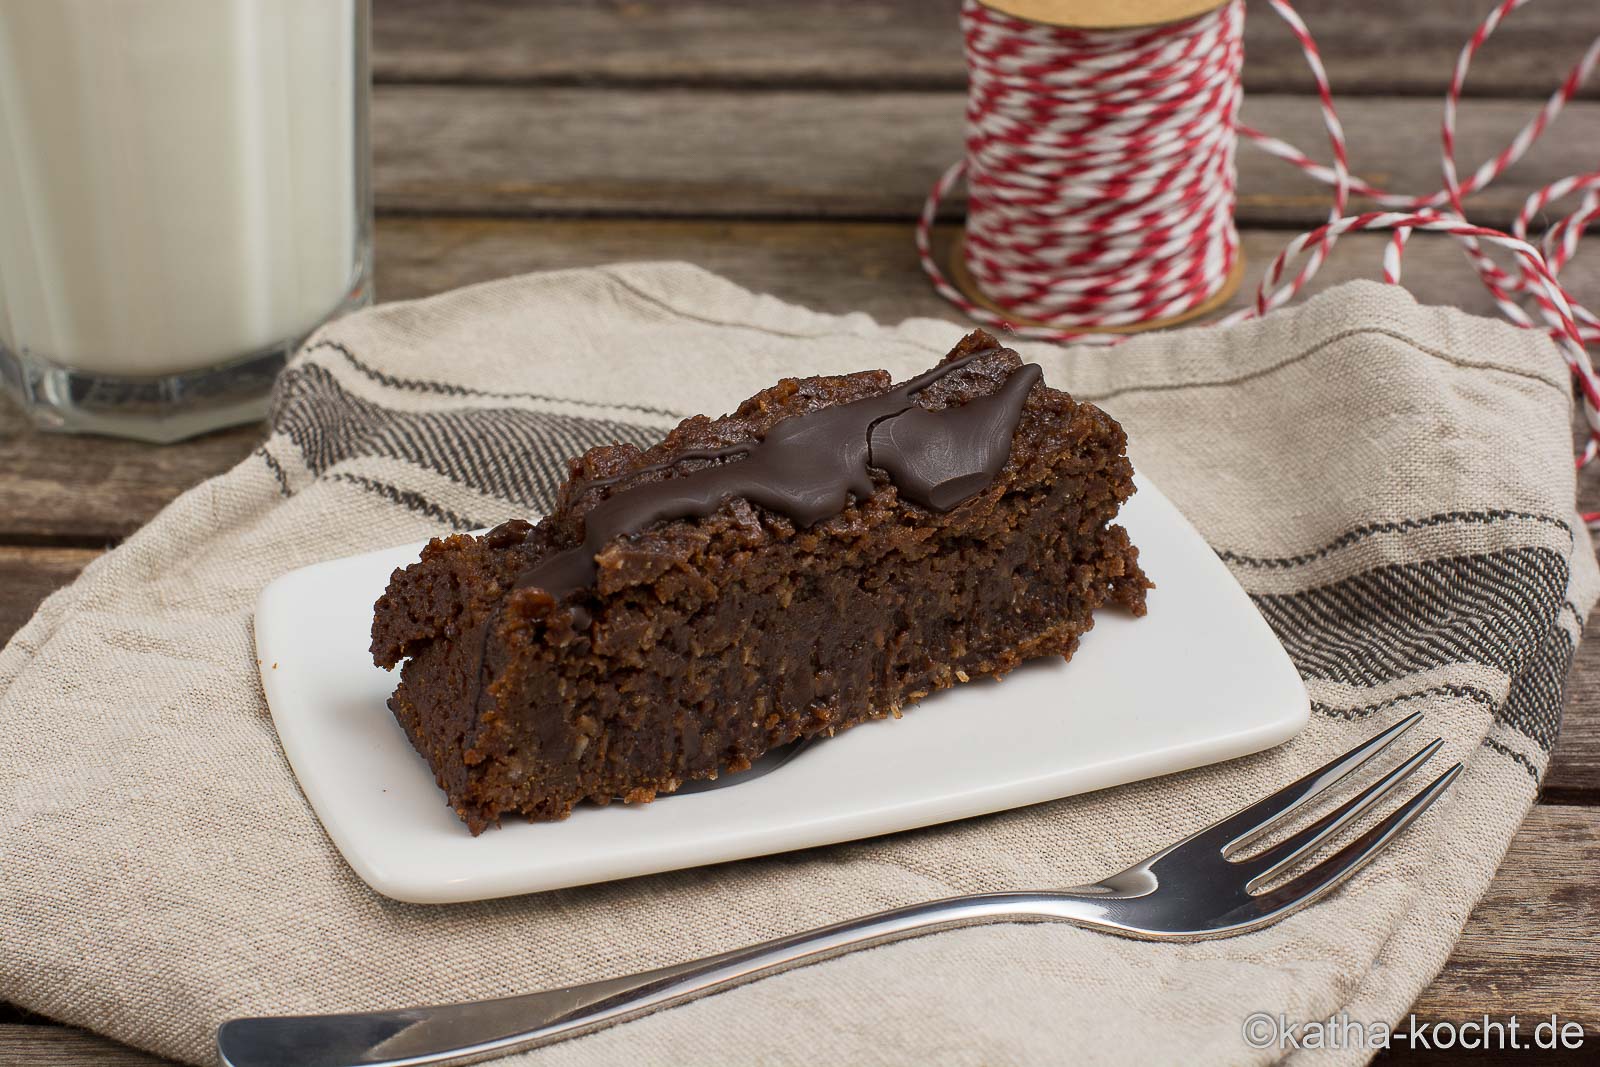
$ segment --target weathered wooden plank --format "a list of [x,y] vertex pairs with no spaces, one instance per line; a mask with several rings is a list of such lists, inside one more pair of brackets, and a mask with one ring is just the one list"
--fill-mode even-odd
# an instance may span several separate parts
[[[1560,740],[1553,752],[1543,785],[1542,798],[1545,802],[1600,805],[1600,616],[1600,612],[1592,612],[1585,630],[1585,639],[1577,650],[1572,669],[1566,681],[1564,712]],[[1600,511],[1600,468],[1592,467],[1578,473],[1578,509],[1583,512]],[[1581,434],[1582,418],[1574,414],[1576,448],[1585,439]]]
[[13,405],[0,403],[0,493],[0,540],[85,547],[103,546],[134,531],[181,491],[241,460],[262,436],[259,427],[245,427],[211,434],[176,446],[161,446],[113,439],[44,433],[30,426]]
[[[457,0],[445,15],[434,0],[378,0],[374,16],[375,73],[379,80],[514,83],[632,83],[704,85],[788,85],[959,88],[965,83],[956,18],[960,0],[822,0],[777,4],[755,0],[635,0],[623,4],[577,0],[532,4],[522,0]],[[1489,6],[1482,0],[1437,0],[1428,4],[1396,4],[1389,0],[1301,0],[1296,5],[1316,35],[1336,92],[1443,93],[1457,53]],[[1502,95],[1546,95],[1578,54],[1583,34],[1599,31],[1591,0],[1551,0],[1528,6],[1507,21],[1474,65],[1468,91]],[[1251,91],[1308,92],[1314,87],[1303,58],[1279,19],[1264,4],[1253,6],[1246,24],[1246,85]]]
[[[1600,889],[1591,872],[1600,868],[1600,809],[1558,806],[1537,806],[1514,840],[1505,863],[1471,917],[1446,967],[1412,1007],[1419,1019],[1432,1021],[1477,1019],[1486,1014],[1502,1019],[1514,1012],[1524,1019],[1552,1014],[1587,1025],[1591,1035],[1600,1023],[1600,943],[1592,934],[1600,924]],[[47,1025],[0,1025],[0,1063],[28,1063],[46,1067],[142,1067],[159,1062],[77,1030]],[[1409,1062],[1403,1048],[1395,1060]]]
[[1414,1006],[1419,1018],[1460,1019],[1517,1014],[1524,1018],[1557,1014],[1563,1019],[1584,1023],[1592,1036],[1600,1022],[1600,953],[1600,886],[1593,874],[1600,866],[1600,808],[1542,805],[1535,808],[1513,842],[1497,876],[1474,911],[1447,965]]
[[1552,802],[1600,805],[1600,620],[1591,617],[1583,642],[1577,650],[1566,686],[1566,697],[1560,739],[1553,752],[1543,785],[1543,799]]
[[[373,98],[374,182],[380,211],[504,215],[657,215],[713,217],[910,218],[919,213],[930,184],[961,154],[963,97],[953,92],[831,92],[385,86]],[[1347,100],[1341,110],[1354,166],[1364,177],[1401,192],[1430,193],[1439,188],[1438,107],[1418,99],[1387,96]],[[1556,177],[1588,170],[1600,132],[1600,103],[1586,102],[1571,106],[1550,135],[1498,182],[1468,203],[1473,219],[1506,226],[1531,192]],[[1238,217],[1243,225],[1311,226],[1327,218],[1328,191],[1289,166],[1247,145],[1240,148]],[[1528,101],[1483,100],[1464,110],[1457,160],[1468,170],[1503,147],[1533,112]],[[1322,158],[1327,140],[1315,103],[1301,96],[1259,95],[1247,99],[1244,118]],[[951,215],[962,209],[959,195],[949,205]]]
[[76,549],[19,547],[0,545],[0,645],[5,644],[28,619],[46,596],[69,583],[98,553],[92,550]]
[[[827,312],[864,311],[885,322],[921,315],[962,321],[960,314],[931,290],[915,255],[910,224],[899,222],[559,219],[384,218],[378,224],[377,289],[382,299],[408,298],[520,272],[587,266],[625,260],[686,260],[726,276],[744,286]],[[1417,236],[1407,250],[1405,281],[1422,302],[1455,305],[1480,314],[1495,315],[1494,306],[1453,243],[1436,237]],[[1358,277],[1377,278],[1385,236],[1356,233],[1343,239],[1307,293]],[[1245,285],[1229,307],[1247,303],[1268,261],[1279,252],[1291,234],[1259,229],[1242,233],[1247,269]],[[1600,259],[1577,258],[1563,277],[1576,293],[1600,293]],[[936,248],[945,249],[955,227],[943,226],[936,237]]]

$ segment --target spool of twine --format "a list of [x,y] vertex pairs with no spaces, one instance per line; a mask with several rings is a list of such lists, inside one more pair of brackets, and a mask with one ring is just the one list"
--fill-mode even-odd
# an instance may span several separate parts
[[[1266,0],[1301,47],[1316,86],[1332,159],[1320,164],[1299,148],[1241,123],[1244,0],[965,0],[961,16],[969,77],[965,157],[939,176],[915,230],[922,266],[939,293],[976,320],[1025,338],[1116,343],[1128,332],[1170,326],[1204,316],[1227,302],[1239,285],[1242,263],[1234,217],[1235,152],[1241,139],[1332,187],[1328,221],[1291,241],[1268,265],[1251,306],[1213,321],[1236,322],[1287,303],[1313,278],[1342,235],[1357,231],[1389,231],[1381,276],[1398,284],[1407,241],[1417,232],[1445,234],[1456,241],[1506,317],[1516,325],[1548,331],[1566,358],[1591,431],[1579,465],[1600,454],[1600,383],[1584,346],[1600,339],[1600,318],[1565,292],[1558,279],[1588,225],[1600,216],[1600,169],[1560,178],[1530,194],[1508,232],[1473,224],[1464,202],[1499,177],[1548,130],[1600,60],[1598,35],[1550,97],[1507,146],[1462,179],[1454,156],[1459,103],[1471,62],[1503,20],[1531,0],[1500,0],[1461,48],[1444,101],[1440,136],[1442,188],[1419,195],[1390,192],[1352,175],[1332,92],[1312,33],[1287,0]],[[931,246],[940,201],[964,178],[968,189],[967,219],[947,277]],[[1565,198],[1578,203],[1533,239],[1528,228]],[[1352,193],[1370,199],[1378,210],[1346,214]]]
[[951,277],[966,301],[1014,324],[1118,333],[1174,325],[1212,312],[1238,290],[1243,266],[1233,217],[1235,126],[1241,91],[1243,9],[1224,0],[990,0],[969,3],[961,14],[969,75],[966,153],[961,169],[969,190],[967,224],[951,255]]

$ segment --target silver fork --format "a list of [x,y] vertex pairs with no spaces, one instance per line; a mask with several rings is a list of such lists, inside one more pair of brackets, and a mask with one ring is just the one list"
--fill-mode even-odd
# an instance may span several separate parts
[[494,1000],[353,1014],[244,1018],[226,1022],[217,1030],[217,1048],[228,1067],[403,1067],[476,1061],[576,1036],[772,974],[863,948],[962,926],[996,922],[1061,921],[1126,937],[1166,941],[1190,941],[1236,935],[1273,924],[1331,891],[1372,859],[1442,794],[1463,768],[1458,762],[1360,836],[1294,878],[1265,892],[1261,888],[1393,791],[1443,745],[1438,737],[1359,793],[1289,837],[1249,857],[1235,858],[1242,845],[1355,771],[1423,718],[1415,713],[1302,779],[1099,882],[1062,890],[996,892],[953,897],[894,909],[685,963],[618,978]]

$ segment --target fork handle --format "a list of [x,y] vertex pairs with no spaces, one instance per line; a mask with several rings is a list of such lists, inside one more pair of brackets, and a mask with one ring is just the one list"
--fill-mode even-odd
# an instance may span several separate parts
[[951,928],[998,921],[1091,920],[1098,907],[1089,900],[1079,901],[1083,914],[1059,893],[1004,892],[948,898],[886,911],[684,963],[612,979],[500,999],[367,1013],[243,1018],[225,1022],[217,1031],[218,1051],[227,1067],[419,1067],[427,1064],[466,1063],[539,1046],[595,1030],[795,967],[861,949]]

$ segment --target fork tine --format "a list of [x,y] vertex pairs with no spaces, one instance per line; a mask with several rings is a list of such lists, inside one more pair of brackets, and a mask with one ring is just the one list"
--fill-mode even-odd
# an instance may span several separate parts
[[1459,761],[1379,823],[1325,860],[1278,888],[1255,898],[1258,909],[1265,915],[1299,907],[1309,903],[1330,891],[1372,860],[1397,836],[1440,797],[1464,768]]
[[1353,772],[1388,746],[1422,719],[1422,713],[1414,713],[1286,787],[1211,825],[1194,836],[1218,841],[1220,850],[1226,852],[1248,836],[1298,808]]
[[1443,738],[1436,738],[1427,745],[1366,789],[1283,841],[1248,859],[1240,861],[1253,875],[1249,888],[1253,890],[1258,885],[1270,879],[1354,820],[1375,804],[1390,794],[1406,779],[1433,756],[1443,745]]

